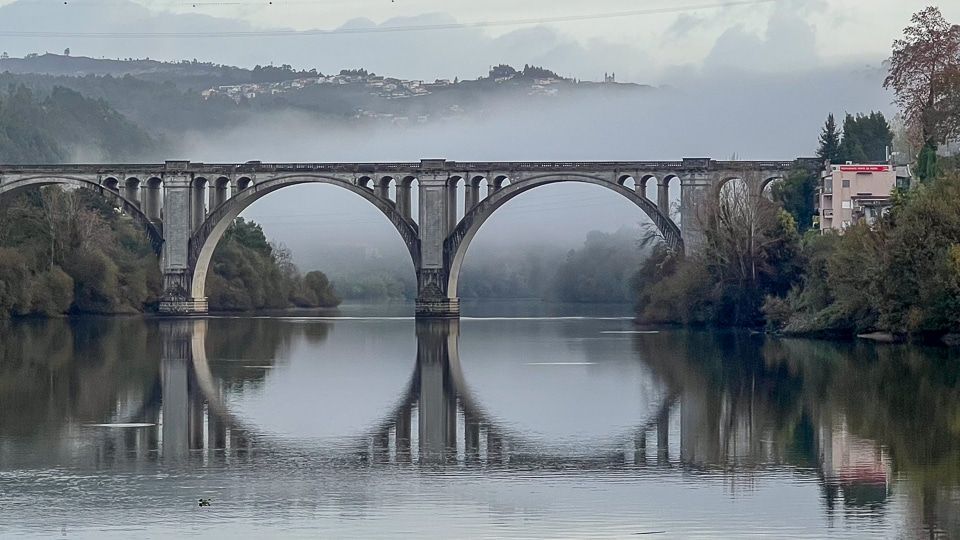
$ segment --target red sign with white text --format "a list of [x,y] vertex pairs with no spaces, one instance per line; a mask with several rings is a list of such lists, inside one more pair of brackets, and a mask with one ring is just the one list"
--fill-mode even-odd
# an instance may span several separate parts
[[840,166],[840,171],[845,172],[886,172],[890,171],[890,165],[846,165],[844,166]]

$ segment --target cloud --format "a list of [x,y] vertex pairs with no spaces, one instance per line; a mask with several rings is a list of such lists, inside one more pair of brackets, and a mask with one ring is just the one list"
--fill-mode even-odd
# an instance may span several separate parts
[[[572,76],[597,78],[604,71],[616,70],[625,74],[633,67],[644,63],[644,58],[636,47],[613,44],[601,39],[582,42],[551,27],[535,26],[518,29],[493,38],[479,28],[459,28],[446,30],[329,35],[262,36],[227,38],[212,37],[120,39],[80,37],[5,37],[5,50],[14,55],[49,51],[58,52],[69,47],[74,54],[95,57],[129,57],[174,60],[195,58],[228,64],[247,66],[284,63],[306,68],[315,67],[324,72],[336,72],[343,68],[364,67],[375,72],[408,78],[430,80],[437,77],[472,78],[485,73],[490,65],[505,62],[514,64],[543,63]],[[22,0],[0,7],[0,31],[18,32],[26,28],[39,32],[66,33],[140,32],[146,34],[157,32],[199,33],[248,32],[258,30],[246,21],[195,14],[178,14],[152,10],[128,0],[116,0],[78,5],[32,0]],[[368,19],[352,19],[341,25],[341,29],[382,28],[455,23],[455,19],[447,13],[427,13],[417,16],[393,18],[378,24]]]
[[761,34],[753,33],[740,26],[734,26],[721,34],[703,63],[705,68],[713,70],[735,68],[739,70],[771,72],[782,72],[786,69],[795,70],[811,69],[822,63],[817,51],[815,29],[804,17],[793,10],[785,7],[774,11],[767,24],[765,31]]

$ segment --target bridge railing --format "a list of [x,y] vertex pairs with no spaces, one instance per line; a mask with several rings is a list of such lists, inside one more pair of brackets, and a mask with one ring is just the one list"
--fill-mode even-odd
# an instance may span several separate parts
[[814,158],[801,158],[789,161],[717,161],[707,158],[686,158],[682,160],[666,161],[476,161],[459,162],[455,161],[429,160],[418,162],[314,162],[268,163],[253,161],[242,163],[227,163],[177,162],[154,164],[46,164],[0,165],[0,174],[91,174],[132,177],[148,176],[162,176],[164,172],[231,175],[230,174],[323,172],[330,173],[416,173],[420,171],[482,172],[497,171],[598,170],[646,171],[663,170],[712,170],[719,169],[758,170],[786,170],[798,165],[806,166],[814,162]]

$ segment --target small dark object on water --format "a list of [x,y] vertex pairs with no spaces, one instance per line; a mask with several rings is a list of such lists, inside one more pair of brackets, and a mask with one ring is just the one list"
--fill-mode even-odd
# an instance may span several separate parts
[[211,504],[211,500],[202,498],[198,500],[198,506],[201,507],[210,506]]
[[667,531],[650,531],[646,532],[639,532],[633,533],[636,535],[645,535],[662,534],[666,534]]

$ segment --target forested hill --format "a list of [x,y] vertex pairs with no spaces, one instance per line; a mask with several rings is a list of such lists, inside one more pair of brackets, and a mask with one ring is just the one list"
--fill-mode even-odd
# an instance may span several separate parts
[[42,96],[23,86],[12,86],[0,92],[0,162],[7,163],[89,161],[136,160],[153,152],[158,141],[102,100],[90,99],[73,90],[62,87],[53,87]]

